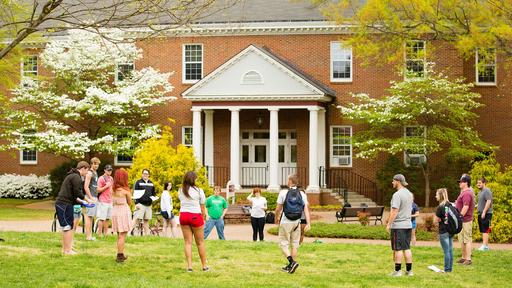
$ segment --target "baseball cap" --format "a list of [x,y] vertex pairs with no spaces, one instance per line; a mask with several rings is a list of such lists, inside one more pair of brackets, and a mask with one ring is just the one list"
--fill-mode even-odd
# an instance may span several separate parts
[[459,180],[456,182],[461,182],[470,183],[471,181],[471,179],[469,175],[467,174],[463,174]]
[[405,179],[405,176],[401,174],[396,174],[393,178],[393,180],[400,181],[403,186],[407,186],[408,184]]
[[113,168],[110,164],[106,164],[104,168],[105,171],[112,171],[113,169]]

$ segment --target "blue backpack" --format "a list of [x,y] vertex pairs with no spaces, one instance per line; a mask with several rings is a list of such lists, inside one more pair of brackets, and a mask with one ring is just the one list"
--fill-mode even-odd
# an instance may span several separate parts
[[304,210],[305,203],[304,202],[301,195],[300,190],[296,189],[290,189],[287,193],[284,203],[284,216],[290,220],[296,220],[300,219]]

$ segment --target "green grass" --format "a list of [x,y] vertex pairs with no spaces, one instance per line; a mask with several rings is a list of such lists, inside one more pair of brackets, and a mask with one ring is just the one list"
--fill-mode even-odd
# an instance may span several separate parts
[[[417,247],[413,248],[415,278],[392,278],[388,276],[393,268],[391,252],[388,245],[341,244],[321,244],[307,243],[300,248],[298,261],[300,266],[295,274],[289,275],[279,270],[286,263],[276,243],[267,242],[217,241],[207,241],[207,256],[211,272],[207,273],[199,272],[187,273],[184,268],[183,241],[179,239],[174,240],[155,237],[128,238],[126,253],[129,257],[125,264],[114,263],[116,248],[114,237],[86,243],[80,234],[74,243],[80,255],[65,257],[61,255],[60,233],[26,233],[6,232],[0,234],[6,241],[0,243],[0,265],[2,273],[0,287],[199,287],[386,287],[508,287],[512,279],[512,251],[474,252],[473,265],[468,267],[456,265],[453,273],[447,275],[437,274],[427,269],[428,265],[442,266],[443,258],[441,247]],[[193,257],[195,272],[200,269],[197,253],[194,248]],[[459,256],[461,251],[456,250],[454,255]]]
[[[358,224],[350,224],[336,223],[332,224],[328,223],[313,223],[311,229],[305,235],[309,237],[330,238],[340,238],[363,239],[375,239],[388,240],[390,239],[389,234],[383,225],[378,225],[362,226]],[[435,240],[438,234],[431,232],[417,230],[417,240]],[[278,235],[278,227],[273,227],[267,231],[271,234]]]
[[19,206],[45,201],[47,200],[21,199],[14,199],[0,198],[0,220],[45,220],[52,219],[55,211],[53,210],[34,209],[20,208]]

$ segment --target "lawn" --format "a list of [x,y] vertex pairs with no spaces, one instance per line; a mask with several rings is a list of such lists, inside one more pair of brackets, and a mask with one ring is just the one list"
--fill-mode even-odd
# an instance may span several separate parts
[[0,220],[44,220],[53,219],[55,211],[53,209],[49,210],[43,209],[36,209],[20,208],[19,206],[41,202],[47,200],[21,199],[12,199],[0,198]]
[[[385,245],[307,243],[300,248],[298,261],[300,265],[295,274],[291,275],[279,271],[285,262],[276,243],[266,242],[219,241],[215,240],[207,241],[207,254],[211,271],[206,273],[197,271],[200,267],[197,253],[194,249],[194,268],[196,272],[190,273],[184,272],[183,241],[153,237],[128,237],[126,253],[129,257],[125,264],[115,263],[115,237],[92,242],[85,242],[82,235],[78,235],[75,245],[80,255],[63,257],[60,252],[60,233],[30,233],[6,232],[0,234],[6,241],[0,243],[1,287],[200,287],[494,287],[508,287],[512,280],[512,251],[474,252],[474,265],[468,267],[456,265],[453,273],[444,275],[435,273],[425,268],[432,264],[442,266],[443,259],[440,247],[418,247],[413,249],[415,277],[392,278],[387,275],[393,268],[390,248]],[[456,250],[455,255],[460,255],[460,251]]]

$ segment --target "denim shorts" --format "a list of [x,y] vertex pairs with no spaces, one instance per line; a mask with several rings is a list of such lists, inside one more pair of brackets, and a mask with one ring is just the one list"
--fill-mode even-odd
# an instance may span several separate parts
[[55,205],[57,215],[60,226],[63,231],[67,231],[72,230],[73,226],[73,204],[66,203],[62,202],[56,202]]

